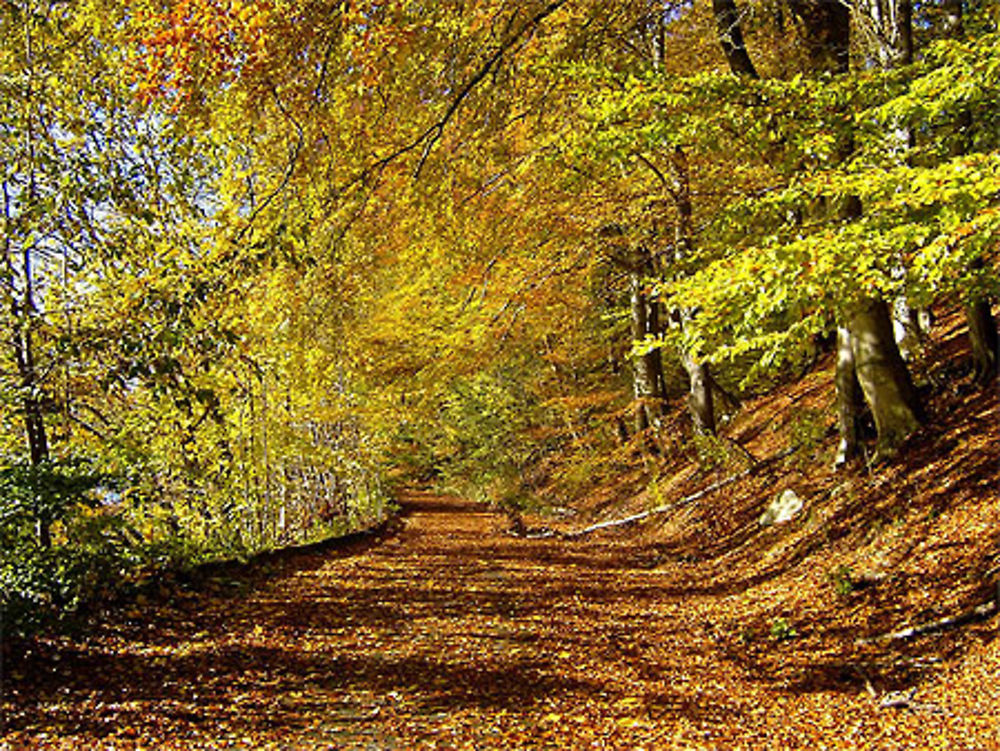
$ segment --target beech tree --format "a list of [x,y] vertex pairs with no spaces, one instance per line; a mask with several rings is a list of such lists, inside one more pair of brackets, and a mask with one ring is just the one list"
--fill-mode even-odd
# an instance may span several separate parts
[[[885,297],[865,295],[863,283],[852,288],[846,286],[835,305],[841,324],[838,372],[838,385],[842,439],[841,454],[850,453],[854,440],[856,378],[876,421],[881,451],[890,452],[918,425],[921,416],[911,379],[894,343],[889,342],[892,329]],[[848,74],[851,20],[848,7],[835,4],[792,3],[790,7],[800,27],[809,70],[844,77]],[[808,217],[811,224],[817,220],[815,204],[808,208],[806,202],[825,197],[827,219],[822,222],[853,243],[862,238],[859,230],[879,228],[871,236],[882,241],[884,216],[874,221],[865,216],[865,192],[845,190],[845,180],[838,180],[834,190],[820,188],[811,199],[804,191],[793,190],[785,197],[800,196],[804,199],[790,217]],[[881,6],[870,10],[884,15],[869,18],[869,25],[902,50],[890,56],[893,65],[910,57],[906,7],[898,7],[889,15]],[[858,164],[859,136],[854,126],[825,125],[830,137],[827,147],[831,164],[849,167]],[[749,78],[747,66],[733,56],[743,45],[724,44],[733,71]],[[883,149],[888,140],[899,139],[900,121],[887,121],[879,141]],[[715,9],[720,26],[731,27],[726,14],[736,10],[721,3]],[[884,269],[891,268],[901,249],[890,249],[883,261],[872,259]],[[833,90],[850,91],[849,78],[842,78],[848,87],[839,82],[822,84]],[[837,104],[840,118],[856,116],[842,104]],[[902,294],[911,294],[923,285],[908,283]],[[795,259],[794,242],[785,241],[789,257]],[[789,156],[789,140],[785,134],[783,151]],[[891,15],[895,27],[888,29],[885,19]],[[880,138],[874,131],[863,138]],[[865,159],[873,152],[864,146]],[[814,187],[819,183],[808,179],[808,184]],[[926,267],[920,264],[920,273],[926,273]],[[897,148],[893,158],[900,159]],[[822,316],[813,319],[821,324]],[[888,294],[890,284],[883,287]]]
[[[1000,338],[991,308],[991,294],[988,286],[977,285],[965,298],[965,315],[970,339],[973,374],[976,382],[987,386],[996,380],[1000,363]],[[954,157],[960,157],[971,149],[974,123],[971,111],[964,107],[954,114],[952,125],[953,133],[949,154]],[[962,0],[944,0],[943,7],[943,19],[940,23],[945,38],[961,41],[964,37],[963,8]],[[985,270],[985,262],[982,256],[977,256],[970,262],[970,270],[978,275]]]

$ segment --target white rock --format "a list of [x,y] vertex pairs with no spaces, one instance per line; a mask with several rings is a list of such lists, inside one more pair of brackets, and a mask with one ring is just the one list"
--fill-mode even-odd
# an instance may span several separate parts
[[803,500],[791,489],[786,489],[780,493],[759,518],[759,524],[765,527],[789,521],[796,516],[803,506]]

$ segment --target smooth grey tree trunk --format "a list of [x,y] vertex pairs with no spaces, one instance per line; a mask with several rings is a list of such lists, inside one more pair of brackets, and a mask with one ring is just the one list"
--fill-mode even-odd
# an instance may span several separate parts
[[[18,373],[26,441],[31,465],[37,467],[49,460],[49,448],[38,379],[34,358],[31,315],[18,317],[15,311],[15,322],[11,341]],[[51,546],[51,518],[44,504],[40,504],[36,517],[35,535],[38,545],[46,550]],[[25,293],[25,307],[33,307],[32,293],[29,291]]]
[[[871,62],[886,70],[912,64],[914,52],[912,19],[913,15],[912,0],[859,0],[857,7],[859,14],[858,22],[873,44]],[[895,341],[904,360],[910,362],[917,359],[925,336],[921,320],[925,313],[911,306],[904,291],[893,300],[891,309]],[[888,152],[894,155],[899,163],[909,163],[911,150],[914,144],[913,131],[901,122],[895,122],[886,134],[886,144]],[[905,266],[899,260],[892,270],[893,278],[904,286],[907,274]]]
[[980,385],[988,385],[996,381],[998,373],[998,361],[1000,361],[1000,339],[994,317],[988,300],[979,298],[966,306],[965,313],[969,335],[973,372],[973,380]]
[[835,378],[838,424],[840,440],[833,467],[843,466],[858,453],[858,424],[862,406],[861,389],[857,379],[851,334],[848,328],[841,326],[837,328],[836,362]]
[[[673,179],[671,192],[678,215],[675,237],[674,258],[678,263],[694,252],[694,232],[693,205],[688,162],[684,149],[676,146],[671,160]],[[705,434],[714,434],[716,430],[715,411],[713,397],[713,381],[707,364],[695,357],[693,353],[682,348],[679,355],[689,380],[688,408],[696,431]],[[682,328],[691,319],[693,311],[683,310],[677,314]]]
[[923,414],[907,368],[895,343],[888,306],[883,300],[867,298],[855,304],[849,315],[848,326],[856,375],[868,406],[872,413],[878,434],[877,457],[891,456],[903,441],[921,425]]
[[[49,446],[44,417],[42,386],[36,363],[34,337],[38,319],[32,251],[25,244],[17,248],[13,245],[11,228],[16,225],[13,192],[5,179],[2,185],[4,238],[4,286],[10,293],[9,303],[11,316],[10,342],[17,372],[26,441],[31,465],[36,467],[49,460]],[[35,114],[28,114],[25,124],[25,151],[28,156],[27,185],[17,188],[24,191],[29,205],[36,206],[39,198],[35,168]],[[36,539],[41,548],[51,547],[51,516],[41,498],[36,518]],[[30,25],[26,34],[24,58],[27,67],[33,76],[34,58]],[[29,100],[34,96],[30,84],[25,93]]]
[[[980,385],[988,385],[997,380],[1000,363],[1000,338],[997,331],[997,323],[992,312],[989,298],[979,294],[965,305],[965,314],[970,344],[973,380]],[[946,35],[958,39],[964,36],[963,0],[944,0],[941,7],[944,12],[943,29]],[[960,156],[969,150],[973,122],[970,110],[963,110],[959,115],[955,126],[957,130],[951,152],[953,156]],[[982,258],[976,258],[972,263],[972,270],[982,269],[984,264]]]
[[695,430],[702,434],[714,434],[716,430],[716,425],[712,387],[713,382],[707,364],[696,359],[689,352],[681,351],[681,360],[689,378],[689,387],[688,404]]
[[[895,340],[889,306],[881,299],[861,298],[848,311],[842,324],[846,331],[838,336],[838,418],[842,438],[836,461],[845,462],[857,447],[856,388],[850,374],[851,359],[858,384],[875,421],[878,437],[876,458],[888,456],[919,426],[922,416],[910,376]],[[835,75],[849,72],[851,33],[850,4],[820,0],[789,0],[789,6],[806,31],[805,45],[813,72],[827,72]],[[876,2],[880,9],[889,2],[905,6],[892,20],[891,33],[900,37],[899,47],[904,55],[912,53],[912,42],[908,34],[910,24],[906,12],[910,0],[887,0],[881,4]],[[856,196],[848,196],[837,210],[838,217],[844,222],[860,216],[863,208]],[[853,149],[853,138],[847,137],[839,149],[845,159]],[[850,356],[846,353],[849,339]]]

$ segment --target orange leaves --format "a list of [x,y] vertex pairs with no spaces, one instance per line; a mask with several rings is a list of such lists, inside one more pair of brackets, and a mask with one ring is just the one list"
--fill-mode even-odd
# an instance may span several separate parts
[[279,32],[275,22],[278,17],[274,1],[268,0],[178,0],[169,11],[140,15],[139,26],[148,30],[135,40],[136,48],[133,66],[140,98],[147,101],[158,96],[176,97],[182,102],[189,101],[208,80],[224,79],[231,74],[252,76],[260,72],[269,54],[269,45]]

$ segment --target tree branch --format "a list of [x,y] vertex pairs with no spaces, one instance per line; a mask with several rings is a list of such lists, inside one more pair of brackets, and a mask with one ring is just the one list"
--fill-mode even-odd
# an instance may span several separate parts
[[732,73],[738,76],[745,76],[755,79],[760,78],[745,46],[740,23],[740,14],[735,5],[735,0],[712,0],[712,7],[715,18],[719,36],[719,40]]

